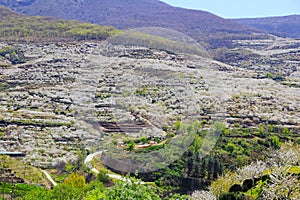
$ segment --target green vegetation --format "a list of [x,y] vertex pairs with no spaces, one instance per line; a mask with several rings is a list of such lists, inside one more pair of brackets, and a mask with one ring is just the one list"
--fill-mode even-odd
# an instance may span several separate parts
[[253,162],[249,165],[246,165],[232,172],[228,171],[226,172],[211,184],[210,189],[219,199],[243,199],[242,197],[252,200],[257,199],[299,199],[300,196],[299,183],[300,185],[299,174],[300,169],[298,165],[300,161],[300,149],[299,145],[291,143],[284,143],[280,149],[269,155],[265,161],[259,161]]
[[[24,197],[26,194],[35,192],[36,198],[39,193],[39,191],[45,191],[46,189],[40,186],[27,184],[20,184],[2,183],[0,181],[0,189],[1,193],[0,194],[2,195],[1,199],[6,200],[5,198],[2,198],[5,195],[9,195],[14,199],[23,199],[20,197]],[[27,198],[33,200],[33,196],[32,198]],[[9,198],[8,198],[6,199],[11,199]]]
[[35,200],[37,196],[39,199],[48,200],[77,200],[88,199],[95,200],[100,198],[98,197],[104,197],[103,193],[105,189],[103,183],[97,181],[93,181],[88,184],[86,183],[85,178],[84,176],[77,173],[72,173],[66,178],[64,182],[53,188],[53,190],[49,190],[42,188],[38,188],[27,193],[22,199],[22,197],[19,199],[30,200]]
[[60,20],[53,18],[48,17],[44,17],[28,16],[20,15],[9,10],[2,6],[0,6],[0,40],[5,41],[39,42],[44,41],[63,41],[86,40],[103,40],[115,34],[119,33],[119,31],[109,26],[100,26],[93,24],[88,23],[84,23],[77,21]]
[[276,81],[284,81],[285,79],[283,75],[279,72],[275,73],[276,74],[269,72],[266,73],[266,78],[268,78],[272,79]]
[[130,151],[134,150],[134,149],[136,145],[134,141],[130,141],[128,145],[127,146],[127,150]]
[[[139,199],[160,200],[160,193],[157,188],[155,188],[149,185],[142,185],[138,180],[131,178],[130,181],[120,182],[118,182],[115,186],[111,188],[106,191],[106,199],[108,200],[112,200]],[[129,178],[128,176],[127,179]]]
[[[178,192],[186,193],[198,190],[210,190],[210,193],[201,192],[197,195],[214,195],[219,199],[243,199],[246,195],[247,199],[255,199],[259,197],[265,197],[276,194],[287,200],[286,194],[290,194],[293,198],[300,193],[296,188],[290,187],[283,191],[279,189],[286,186],[281,182],[270,181],[273,176],[284,177],[284,181],[289,182],[291,186],[299,185],[299,178],[300,170],[298,166],[299,162],[299,153],[298,137],[286,128],[280,129],[272,125],[261,125],[256,128],[244,128],[237,124],[232,128],[226,128],[224,123],[218,122],[212,125],[210,130],[201,126],[208,126],[197,121],[188,125],[178,121],[170,130],[173,137],[165,138],[166,143],[157,148],[155,146],[143,149],[129,149],[129,144],[144,144],[150,142],[144,136],[136,140],[128,140],[123,143],[128,144],[127,149],[110,150],[103,156],[109,159],[109,155],[119,156],[121,151],[125,151],[128,157],[119,157],[131,163],[142,163],[151,168],[152,164],[161,165],[157,170],[135,174],[144,181],[149,181],[145,185],[140,183],[140,180],[133,179],[127,176],[127,181],[112,180],[107,176],[108,170],[101,168],[99,173],[96,177],[90,173],[83,163],[85,155],[81,153],[77,162],[61,165],[60,180],[59,185],[50,190],[40,187],[32,187],[24,192],[16,191],[14,195],[25,197],[22,199],[34,199],[38,194],[45,199],[134,199],[162,199],[162,195],[166,199],[189,199],[186,195],[171,194]],[[210,141],[206,139],[214,135],[218,136],[218,140]],[[184,136],[193,135],[191,142]],[[207,149],[207,145],[216,145],[211,149]],[[183,149],[187,151],[179,154]],[[286,143],[293,140],[295,143]],[[271,189],[274,193],[268,193]],[[160,160],[155,159],[157,155]],[[176,158],[172,162],[172,157]],[[148,163],[140,162],[144,160]],[[122,168],[127,167],[122,164]]]
[[24,54],[16,48],[14,47],[7,46],[0,49],[0,56],[4,57],[5,58],[11,62],[12,64],[16,64],[23,63],[26,61],[25,58]]
[[[25,184],[20,184],[0,183],[0,186],[2,194],[10,195],[12,198],[22,200],[33,200],[37,199],[46,200],[113,200],[125,200],[134,199],[138,200],[141,199],[157,200],[161,199],[162,194],[159,188],[149,185],[143,185],[140,180],[134,178],[126,177],[127,181],[117,182],[113,187],[106,188],[103,183],[97,180],[92,181],[89,183],[86,182],[84,176],[80,174],[76,173],[71,173],[64,181],[64,182],[55,187],[51,190],[38,186],[31,185]],[[177,194],[167,199],[174,200],[186,200],[188,199],[186,195],[179,195]]]
[[0,174],[1,176],[1,171],[2,169],[6,169],[11,170],[11,175],[14,174],[16,175],[14,176],[21,178],[26,182],[27,182],[35,184],[41,184],[45,185],[48,183],[40,170],[36,168],[29,165],[29,164],[22,161],[21,160],[12,158],[8,156],[0,156]]
[[109,183],[111,180],[107,175],[105,172],[101,171],[99,171],[99,174],[97,176],[97,180],[105,184]]
[[117,45],[134,46],[140,46],[168,51],[168,52],[179,53],[195,54],[198,55],[205,57],[209,57],[209,56],[206,51],[196,44],[190,44],[183,42],[179,41],[175,41],[162,37],[154,36],[150,34],[143,33],[135,30],[130,30],[114,36],[110,38],[109,39],[109,43],[110,42]]
[[[161,168],[157,171],[144,174],[139,175],[144,180],[155,182],[158,186],[169,192],[180,189],[180,191],[188,192],[198,189],[207,189],[212,181],[213,181],[225,172],[229,170],[233,171],[240,167],[244,166],[258,159],[264,160],[270,152],[280,148],[283,143],[287,141],[298,142],[298,137],[288,129],[280,129],[271,125],[262,124],[255,128],[244,128],[238,124],[231,128],[226,128],[223,123],[217,122],[212,126],[212,133],[216,134],[218,139],[216,142],[208,129],[203,130],[201,126],[207,126],[198,121],[188,125],[178,121],[174,125],[168,134],[173,137],[166,137],[164,145],[152,146],[145,148],[132,150],[128,155],[124,155],[120,157],[120,151],[115,149],[108,151],[105,155],[108,160],[111,155],[115,158],[124,159],[133,163],[139,163],[151,167],[151,166],[160,164]],[[183,133],[188,133],[192,138],[192,142],[185,141],[185,147],[186,151],[174,162],[170,162],[172,156],[177,155],[182,143],[175,142],[184,138]],[[146,138],[141,138],[134,141],[136,144],[140,144]],[[129,140],[124,142],[126,144],[133,140]],[[215,146],[211,150],[209,146]],[[212,141],[206,139],[211,137]],[[157,156],[161,160],[156,160]],[[167,165],[167,161],[172,164]],[[231,186],[230,180],[228,184]]]

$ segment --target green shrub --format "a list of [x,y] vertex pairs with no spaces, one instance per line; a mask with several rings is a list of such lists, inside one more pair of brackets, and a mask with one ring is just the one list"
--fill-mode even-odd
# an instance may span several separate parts
[[110,179],[106,174],[105,172],[100,171],[98,175],[97,176],[97,180],[105,184],[106,182],[107,184],[110,180]]
[[[161,200],[159,193],[154,187],[148,185],[144,185],[140,184],[138,180],[134,179],[129,180],[131,181],[119,182],[113,187],[107,190],[106,191],[106,200],[119,200],[134,199],[138,200],[141,199],[157,200]],[[127,179],[129,178],[128,176]]]
[[241,195],[239,193],[227,192],[228,193],[224,193],[220,195],[219,200],[241,200],[243,199]]
[[7,46],[0,49],[0,56],[2,56],[9,60],[12,64],[17,64],[24,63],[26,60],[24,54],[16,48],[14,47]]
[[274,77],[274,75],[272,73],[268,72],[266,74],[267,79],[268,78],[269,78],[273,79]]
[[236,148],[236,146],[232,143],[231,142],[227,144],[227,149],[230,153],[234,153],[233,152]]
[[270,138],[270,142],[273,147],[275,148],[279,148],[281,144],[281,143],[278,137],[276,136],[271,136]]
[[134,150],[136,145],[134,141],[130,141],[128,145],[127,146],[127,150],[130,151]]

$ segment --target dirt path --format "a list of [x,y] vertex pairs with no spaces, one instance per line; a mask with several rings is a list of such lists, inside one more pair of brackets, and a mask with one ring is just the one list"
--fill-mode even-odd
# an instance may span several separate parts
[[43,170],[40,171],[45,174],[46,178],[51,182],[53,186],[57,186],[57,184],[52,178],[49,173]]
[[[84,161],[84,163],[90,170],[96,174],[99,174],[99,171],[95,168],[93,167],[92,162],[93,158],[98,155],[102,154],[103,151],[99,151],[97,152],[96,152],[92,154],[88,155]],[[108,177],[119,180],[124,181],[129,181],[131,180],[127,179],[124,177],[120,175],[116,174],[107,174]],[[142,181],[142,182],[139,183],[144,184],[146,183]]]

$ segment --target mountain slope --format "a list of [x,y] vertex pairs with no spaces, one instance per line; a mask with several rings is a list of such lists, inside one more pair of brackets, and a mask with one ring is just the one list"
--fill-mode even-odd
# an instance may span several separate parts
[[269,33],[281,36],[296,38],[300,38],[300,15],[292,15],[290,16],[276,17],[256,18],[238,19],[234,19],[234,21],[244,25],[256,27],[256,28],[267,31]]
[[77,21],[59,20],[54,18],[48,17],[26,16],[15,12],[3,6],[0,6],[0,39],[7,41],[18,41],[22,40],[27,41],[41,41],[74,40],[102,40],[113,35],[118,32],[117,30],[112,27],[105,26],[99,26],[94,24],[84,23]]
[[213,35],[226,33],[233,34],[245,34],[251,32],[259,32],[257,29],[239,24],[230,20],[224,19],[207,12],[173,7],[158,0],[50,0],[46,1],[40,0],[23,0],[18,2],[10,0],[0,0],[0,4],[7,6],[19,12],[30,15],[35,15],[52,16],[60,18],[81,20],[102,25],[111,25],[121,29],[156,26],[173,29],[184,33],[197,39],[201,40]]

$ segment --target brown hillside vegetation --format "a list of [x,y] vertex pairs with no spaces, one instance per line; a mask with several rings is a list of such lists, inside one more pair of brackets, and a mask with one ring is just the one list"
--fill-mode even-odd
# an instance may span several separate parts
[[[51,0],[47,1],[39,0],[30,0],[18,2],[4,0],[0,0],[0,4],[7,6],[18,12],[30,15],[52,16],[65,19],[80,20],[97,24],[113,26],[120,29],[147,27],[160,27],[172,29],[186,34],[197,40],[206,41],[218,35],[224,37],[228,34],[230,35],[234,34],[243,35],[251,33],[262,33],[257,29],[242,25],[231,20],[224,19],[208,12],[174,7],[157,0],[132,0],[128,1],[118,0],[84,0],[80,1],[70,0]],[[210,42],[215,42],[214,40]]]
[[280,36],[296,38],[300,38],[300,15],[293,15],[289,16],[277,17],[255,18],[239,19],[235,19],[234,21],[245,25],[255,27],[259,29],[264,30],[269,33],[274,34]]
[[28,42],[33,41],[57,41],[61,40],[65,41],[78,40],[103,40],[117,33],[118,32],[115,28],[107,26],[100,26],[92,24],[75,21],[60,20],[50,17],[41,17],[35,16],[31,17],[16,13],[0,5],[0,36],[1,40],[10,41],[24,41]]

